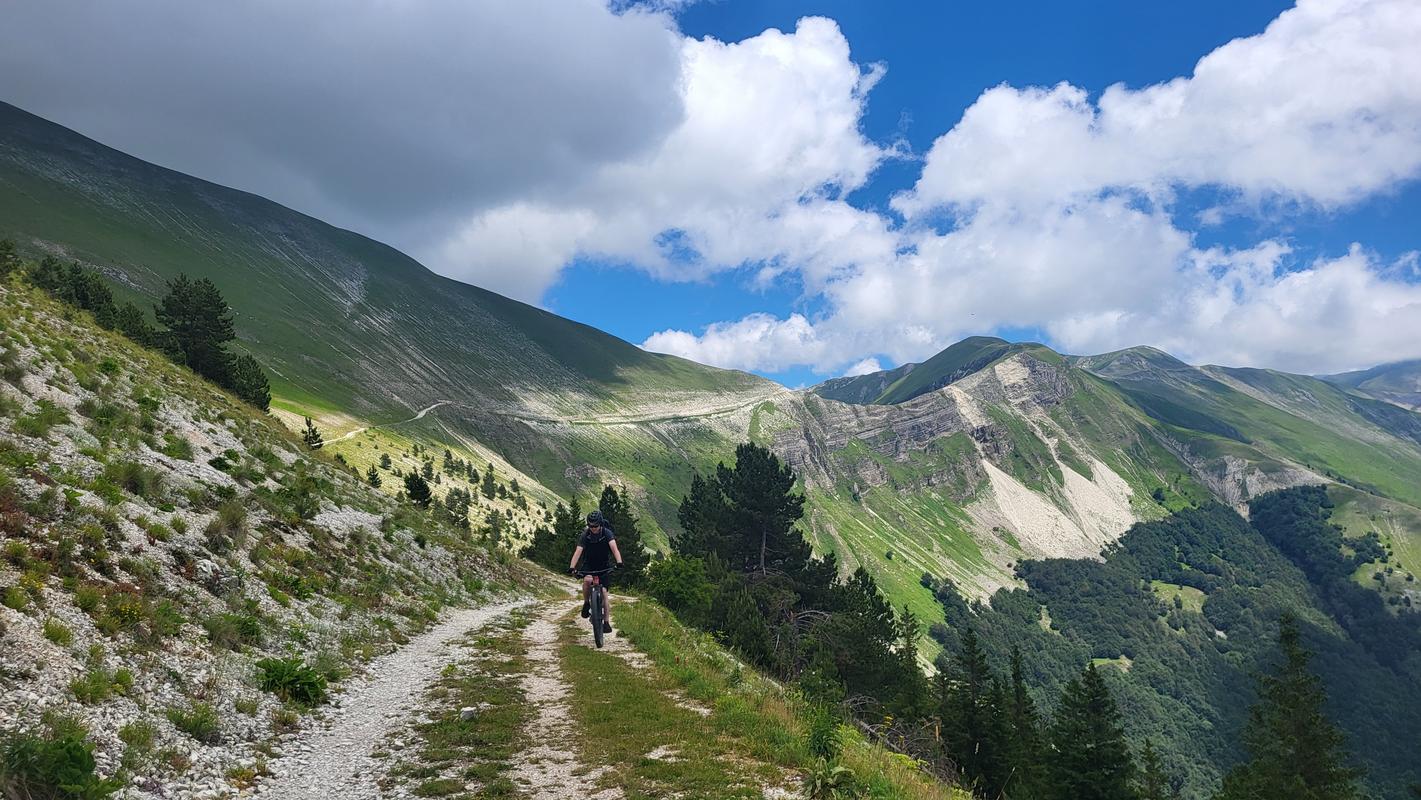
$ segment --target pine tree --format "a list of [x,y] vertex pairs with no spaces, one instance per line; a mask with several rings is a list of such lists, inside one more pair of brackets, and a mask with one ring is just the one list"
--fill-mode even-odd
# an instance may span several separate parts
[[719,549],[721,536],[720,529],[725,517],[725,502],[718,483],[714,478],[707,480],[698,474],[693,476],[689,493],[684,496],[678,509],[678,516],[681,532],[672,539],[673,548],[677,553],[690,556],[703,557]]
[[1004,774],[1002,753],[996,751],[1000,743],[992,727],[1003,717],[992,699],[993,677],[974,630],[968,626],[962,633],[960,650],[954,659],[954,669],[948,695],[940,700],[946,750],[964,776],[968,785],[974,786],[984,796],[995,797],[1000,793]]
[[495,498],[497,487],[491,463],[488,468],[484,473],[480,489],[482,495],[487,499],[491,499]]
[[263,411],[268,411],[271,397],[268,378],[258,362],[250,355],[244,354],[233,359],[230,374],[230,388],[239,398]]
[[426,481],[432,481],[435,477],[433,464],[432,460],[426,460],[422,462],[420,473]]
[[388,453],[382,453],[380,458],[379,465],[381,469],[390,470],[392,465],[392,461]]
[[728,468],[723,464],[717,466],[717,480],[726,501],[728,531],[738,534],[730,551],[721,555],[746,572],[757,571],[766,576],[771,566],[785,573],[798,573],[806,567],[811,550],[793,524],[803,516],[804,496],[793,493],[795,478],[793,471],[767,448],[751,443],[737,445],[735,468]]
[[1140,777],[1137,791],[1139,800],[1170,800],[1172,795],[1167,775],[1150,739],[1146,738],[1140,757]]
[[1103,678],[1093,664],[1089,664],[1080,676],[1065,686],[1051,729],[1052,750],[1049,762],[1052,797],[1062,800],[1134,800],[1134,780],[1135,768],[1125,737],[1118,710]]
[[1020,650],[1014,647],[1010,656],[1011,682],[1007,705],[1006,718],[1010,733],[1006,747],[1007,793],[1014,800],[1031,800],[1044,795],[1044,753],[1040,716],[1026,688]]
[[410,501],[421,507],[426,508],[430,505],[431,497],[431,491],[428,482],[417,472],[412,471],[404,477],[405,492]]
[[1345,765],[1344,736],[1325,715],[1325,689],[1307,665],[1312,655],[1303,647],[1295,619],[1286,615],[1280,622],[1279,645],[1283,661],[1271,675],[1260,676],[1258,695],[1242,735],[1250,760],[1233,768],[1223,780],[1222,800],[1349,800],[1360,796],[1356,783],[1360,772]]
[[632,512],[624,494],[619,493],[615,486],[607,485],[602,492],[599,503],[599,508],[613,530],[619,550],[623,558],[623,570],[618,577],[619,582],[624,580],[629,584],[635,585],[641,580],[650,561],[649,553],[644,548],[636,517]]
[[310,417],[305,417],[305,429],[302,436],[304,442],[308,448],[313,450],[321,448],[324,444],[324,439],[318,427],[316,427]]
[[142,310],[131,302],[127,302],[119,309],[114,324],[114,329],[136,342],[145,346],[151,347],[158,344],[158,335],[155,329],[149,323]]
[[157,320],[166,328],[164,335],[173,358],[196,372],[220,384],[226,384],[231,365],[231,357],[223,347],[236,336],[232,313],[217,287],[206,278],[193,281],[182,274],[168,284],[168,293],[155,308]]
[[19,258],[13,241],[8,239],[0,240],[0,277],[6,276],[17,269],[20,264]]
[[367,469],[366,476],[366,481],[371,487],[378,488],[382,485],[382,479],[378,471],[374,465],[372,465]]

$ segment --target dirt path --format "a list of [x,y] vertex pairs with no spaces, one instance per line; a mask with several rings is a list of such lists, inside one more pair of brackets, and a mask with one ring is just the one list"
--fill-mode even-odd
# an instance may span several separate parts
[[340,709],[331,716],[325,729],[315,730],[286,745],[286,755],[273,764],[274,777],[258,786],[260,796],[296,800],[324,800],[331,797],[346,800],[366,800],[382,796],[375,782],[388,765],[370,755],[389,731],[402,723],[417,709],[426,686],[449,659],[442,653],[455,640],[530,601],[521,601],[453,611],[448,617],[398,650],[372,662],[367,681],[345,692]]
[[576,610],[575,600],[570,598],[542,603],[536,618],[523,630],[528,646],[527,658],[530,668],[522,681],[526,700],[532,707],[533,717],[526,729],[529,739],[536,744],[515,757],[512,773],[513,782],[533,800],[563,800],[574,797],[596,800],[614,800],[624,797],[620,789],[593,790],[604,769],[591,769],[581,763],[576,753],[576,732],[570,708],[570,688],[562,673],[559,657],[559,624],[561,619]]
[[391,423],[370,426],[360,427],[327,441],[328,444],[346,440],[372,429],[377,428],[386,428],[405,424],[422,419],[430,412],[439,407],[452,403],[446,400],[438,402],[421,410],[417,414],[410,418]]

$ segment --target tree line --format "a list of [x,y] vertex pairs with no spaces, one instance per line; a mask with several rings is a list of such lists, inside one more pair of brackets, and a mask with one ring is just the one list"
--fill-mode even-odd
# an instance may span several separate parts
[[[1021,651],[1009,649],[1006,672],[996,671],[974,628],[976,614],[964,603],[947,611],[960,622],[937,675],[929,679],[916,663],[922,625],[907,608],[894,610],[863,568],[842,577],[833,553],[817,557],[797,526],[805,504],[792,470],[766,448],[747,443],[738,447],[734,464],[694,478],[677,511],[680,528],[671,538],[671,554],[650,563],[642,587],[688,624],[710,632],[752,664],[797,687],[824,717],[854,724],[984,798],[995,800],[1162,800],[1179,796],[1180,782],[1150,737],[1131,741],[1113,689],[1115,666],[1099,666],[1089,651],[1076,650],[1075,670],[1053,697],[1049,713],[1038,704]],[[1295,622],[1275,619],[1273,630],[1282,658],[1258,683],[1257,700],[1242,737],[1247,758],[1230,771],[1218,800],[1357,797],[1356,773],[1347,765],[1340,734],[1325,714],[1322,685],[1311,671]],[[528,552],[555,567],[564,567],[569,547],[551,547],[549,559],[539,558],[539,541]],[[560,508],[558,518],[580,529],[580,515]],[[1039,606],[1032,604],[1030,622],[1038,632]]]
[[167,293],[153,309],[158,327],[151,324],[142,309],[132,302],[118,303],[106,280],[97,272],[74,262],[66,265],[50,255],[26,267],[16,253],[13,241],[0,241],[0,276],[21,271],[29,282],[69,306],[90,312],[99,326],[117,332],[142,345],[162,352],[169,357],[263,411],[270,410],[269,378],[254,356],[229,352],[228,346],[236,339],[232,312],[218,288],[208,279],[191,280],[185,273],[167,282]]

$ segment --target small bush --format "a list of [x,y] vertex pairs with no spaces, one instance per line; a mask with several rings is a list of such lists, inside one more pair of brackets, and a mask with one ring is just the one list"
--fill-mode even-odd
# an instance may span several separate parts
[[69,416],[67,412],[47,400],[39,400],[37,409],[34,413],[20,417],[14,421],[14,430],[24,435],[39,438],[44,438],[52,427],[69,421]]
[[173,725],[199,742],[207,744],[216,744],[221,742],[221,729],[218,715],[214,707],[205,703],[193,703],[187,710],[175,707],[168,709],[166,716]]
[[148,500],[156,498],[162,491],[162,476],[156,471],[136,462],[122,461],[107,465],[103,477],[112,484],[138,497]]
[[192,461],[194,453],[191,445],[185,438],[169,433],[164,435],[164,441],[161,452],[171,458],[181,460]]
[[259,688],[274,694],[283,700],[306,706],[319,705],[327,700],[327,679],[299,658],[267,658],[257,662]]
[[67,646],[71,644],[73,640],[73,635],[70,629],[57,619],[51,618],[45,621],[43,629],[43,634],[46,639],[61,646]]
[[299,730],[300,724],[300,716],[294,710],[283,708],[278,708],[273,710],[271,717],[272,728],[275,733],[287,733]]
[[0,601],[5,606],[16,611],[23,611],[28,605],[30,600],[29,594],[16,584],[5,588],[0,595]]
[[260,646],[263,636],[260,619],[250,614],[221,613],[210,616],[202,622],[211,642],[215,645],[238,652],[243,646]]
[[258,702],[256,698],[239,698],[234,701],[234,709],[238,712],[250,716],[254,716],[258,709]]
[[67,734],[42,738],[37,736],[11,733],[0,737],[0,787],[6,797],[40,800],[101,800],[110,796],[123,785],[118,779],[102,779],[96,774],[93,746],[85,741],[82,735]]
[[85,612],[91,614],[97,610],[102,600],[102,594],[98,588],[92,585],[86,584],[76,588],[74,594],[74,600],[76,607]]
[[246,526],[247,510],[241,502],[234,500],[227,500],[219,506],[216,518],[205,529],[205,542],[208,549],[215,554],[223,554],[234,548],[241,549],[245,544],[247,535]]

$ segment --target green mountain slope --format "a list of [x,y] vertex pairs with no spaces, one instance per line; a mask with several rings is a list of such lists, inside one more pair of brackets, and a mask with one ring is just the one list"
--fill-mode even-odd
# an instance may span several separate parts
[[137,160],[9,105],[0,103],[0,236],[13,238],[29,253],[51,252],[101,268],[136,294],[152,299],[179,271],[213,279],[237,311],[240,338],[275,374],[274,388],[281,397],[327,402],[347,412],[388,416],[448,399],[484,409],[570,415],[656,405],[672,407],[687,396],[756,394],[774,390],[773,384],[748,374],[709,368],[670,356],[652,354],[602,332],[484,290],[435,275],[404,254],[352,232],[341,230],[256,196],[222,187]]
[[1323,380],[1414,411],[1421,410],[1421,359],[1379,365],[1371,369],[1318,377]]
[[[968,339],[913,367],[828,382],[807,392],[792,392],[764,379],[646,352],[594,329],[432,273],[390,248],[256,197],[143,163],[10,106],[0,106],[0,237],[13,237],[27,254],[58,253],[99,268],[135,296],[152,298],[180,270],[213,278],[237,312],[241,342],[274,371],[274,408],[291,424],[310,413],[327,429],[330,450],[363,471],[389,450],[402,468],[417,468],[419,448],[494,467],[501,481],[515,477],[535,502],[578,496],[587,506],[607,482],[624,486],[643,519],[648,542],[663,548],[676,526],[676,507],[696,471],[711,470],[747,438],[770,446],[798,472],[808,500],[805,530],[821,552],[833,550],[847,569],[868,566],[896,605],[907,605],[931,622],[943,615],[922,579],[949,577],[977,597],[1018,582],[1014,566],[1024,558],[1092,557],[1134,523],[1215,498],[1237,508],[1265,491],[1311,482],[1340,481],[1378,503],[1358,503],[1357,522],[1394,509],[1391,520],[1409,521],[1421,502],[1421,451],[1414,413],[1309,378],[1262,371],[1193,367],[1148,347],[1083,358],[1064,357],[1039,344],[1014,344],[986,336]],[[1407,521],[1394,527],[1398,553],[1408,552],[1417,535]],[[521,536],[541,509],[514,518]]]

